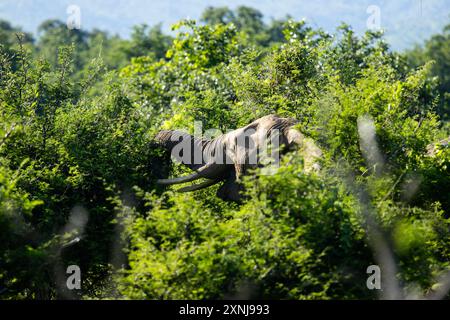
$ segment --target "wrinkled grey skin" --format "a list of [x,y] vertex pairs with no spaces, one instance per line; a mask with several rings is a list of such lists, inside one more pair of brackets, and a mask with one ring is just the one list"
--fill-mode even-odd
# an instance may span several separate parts
[[[217,196],[223,199],[239,202],[241,198],[242,185],[239,183],[241,178],[249,169],[262,166],[262,163],[252,163],[252,152],[273,135],[278,134],[280,145],[280,151],[284,153],[305,143],[304,135],[292,127],[298,122],[294,119],[279,117],[275,115],[269,115],[258,119],[246,126],[224,134],[214,139],[200,139],[179,131],[171,131],[167,130],[161,131],[156,135],[155,141],[171,152],[177,160],[196,172],[191,175],[179,178],[158,180],[158,184],[169,185],[190,182],[202,178],[207,180],[202,183],[182,188],[176,191],[185,192],[199,190],[224,181],[223,185],[218,189]],[[192,150],[190,156],[183,157],[173,151],[180,146],[180,140]],[[320,150],[316,147],[313,152],[315,158],[322,156]],[[194,153],[204,155],[195,162]]]

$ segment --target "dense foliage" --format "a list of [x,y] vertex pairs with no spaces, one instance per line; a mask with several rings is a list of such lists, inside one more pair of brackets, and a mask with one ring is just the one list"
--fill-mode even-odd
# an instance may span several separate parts
[[[347,24],[339,27],[333,35],[288,18],[266,24],[258,11],[243,6],[233,11],[223,8],[207,8],[200,24],[189,20],[174,25],[175,38],[163,34],[160,27],[137,26],[130,41],[99,31],[68,30],[60,21],[44,21],[38,41],[6,22],[0,22],[0,297],[8,299],[89,298],[179,299],[225,298],[334,299],[377,298],[377,292],[366,288],[367,267],[378,263],[370,223],[375,221],[393,254],[397,266],[396,275],[405,296],[420,296],[436,292],[438,278],[450,268],[450,152],[447,144],[438,142],[448,136],[448,28],[421,47],[402,54],[391,52],[380,33],[370,31],[358,37]],[[245,178],[247,198],[241,205],[216,199],[214,187],[193,193],[180,194],[156,185],[156,179],[186,172],[186,168],[171,164],[169,155],[151,140],[160,129],[183,128],[192,132],[195,120],[201,122],[204,129],[215,128],[224,131],[242,126],[259,117],[272,113],[300,119],[299,129],[319,144],[324,153],[321,172],[306,173],[302,165],[307,155],[299,151],[286,155],[280,168],[271,176],[257,171]],[[65,268],[76,263],[82,270],[82,290],[67,290]]]

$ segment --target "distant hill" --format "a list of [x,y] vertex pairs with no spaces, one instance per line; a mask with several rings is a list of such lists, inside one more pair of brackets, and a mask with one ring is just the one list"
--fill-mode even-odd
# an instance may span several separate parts
[[74,4],[80,6],[82,15],[82,27],[87,30],[94,28],[106,30],[113,34],[117,33],[124,37],[128,36],[133,25],[144,23],[152,25],[163,21],[164,30],[169,31],[170,25],[181,19],[188,17],[198,19],[204,9],[208,6],[226,6],[234,8],[240,5],[244,5],[256,8],[264,14],[266,19],[275,18],[282,18],[288,14],[297,19],[305,18],[312,25],[321,27],[328,31],[332,31],[340,22],[344,21],[353,26],[357,32],[363,32],[366,28],[366,21],[369,15],[366,11],[369,5],[378,5],[381,10],[381,27],[386,30],[386,38],[393,48],[397,50],[408,48],[420,42],[434,33],[440,32],[443,26],[450,21],[450,0],[400,0],[396,1],[370,0],[317,0],[313,1],[303,0],[203,0],[174,0],[162,1],[128,0],[0,0],[0,19],[7,19],[15,25],[21,26],[27,31],[36,32],[38,26],[44,19],[57,18],[65,21],[67,17],[66,10],[68,6]]

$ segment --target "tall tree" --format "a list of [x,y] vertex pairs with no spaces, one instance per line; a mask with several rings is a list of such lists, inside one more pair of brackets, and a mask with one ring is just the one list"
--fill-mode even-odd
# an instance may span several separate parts
[[437,34],[433,36],[425,42],[424,46],[417,46],[413,49],[406,52],[406,56],[407,60],[412,67],[418,67],[430,60],[435,61],[431,69],[431,73],[432,77],[437,77],[438,82],[437,87],[440,94],[440,101],[438,109],[438,113],[446,120],[450,120],[450,23],[443,30],[442,34]]

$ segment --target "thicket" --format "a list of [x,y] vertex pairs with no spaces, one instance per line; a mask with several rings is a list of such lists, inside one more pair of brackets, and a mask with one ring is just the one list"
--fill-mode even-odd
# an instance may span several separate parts
[[[373,299],[377,292],[366,289],[367,267],[377,263],[368,215],[377,223],[398,267],[395,273],[406,297],[435,293],[439,277],[450,269],[449,187],[450,150],[441,140],[448,136],[448,28],[428,41],[425,46],[402,54],[390,51],[381,33],[369,31],[359,37],[344,23],[331,35],[290,18],[265,24],[259,11],[243,7],[234,12],[224,8],[208,8],[200,23],[184,20],[174,26],[175,38],[164,35],[158,27],[137,26],[131,40],[123,40],[100,31],[69,30],[57,20],[44,23],[39,41],[2,21],[0,28],[0,297],[4,299],[63,298],[202,299],[230,297],[292,299]],[[256,171],[246,179],[248,197],[243,204],[225,202],[215,197],[215,188],[182,195],[156,185],[156,179],[186,172],[185,168],[171,163],[169,155],[151,140],[160,129],[193,129],[194,121],[202,121],[203,128],[234,129],[270,112],[300,120],[299,129],[319,144],[324,153],[320,173],[304,173],[300,151],[287,155],[273,176]],[[74,264],[82,269],[82,290],[69,291],[65,286],[65,267]]]

